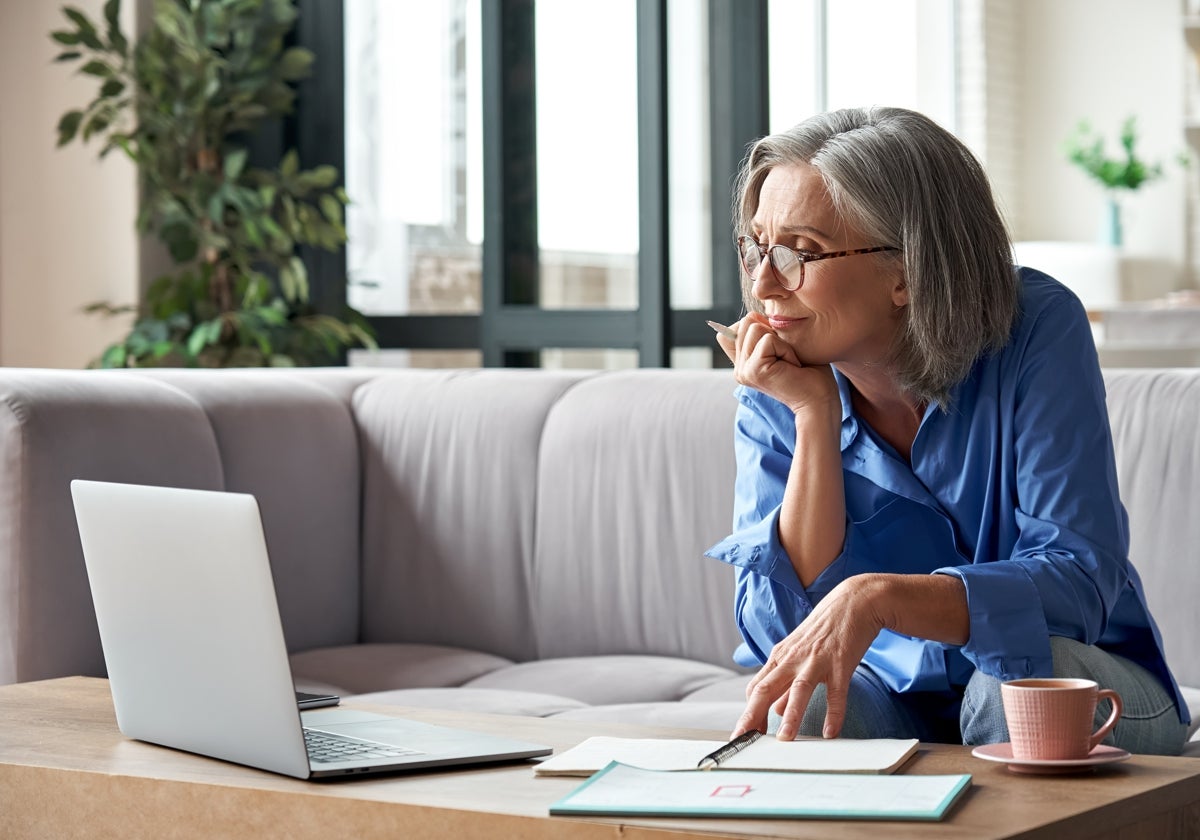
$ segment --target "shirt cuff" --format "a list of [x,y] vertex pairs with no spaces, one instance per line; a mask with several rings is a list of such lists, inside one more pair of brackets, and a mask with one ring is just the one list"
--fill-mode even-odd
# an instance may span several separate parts
[[970,627],[969,641],[959,649],[979,670],[1002,681],[1021,678],[1053,676],[1053,664],[1045,615],[1037,588],[1025,570],[1015,563],[996,562],[965,566],[945,567],[932,572],[958,577],[966,588]]
[[845,548],[820,574],[806,590],[801,583],[778,537],[778,524],[781,508],[776,508],[765,518],[752,526],[736,532],[705,551],[704,556],[734,565],[768,578],[799,596],[810,608],[816,604],[846,577],[847,552]]
[[756,523],[736,532],[705,551],[704,556],[740,567],[769,579],[808,601],[808,596],[801,584],[778,537],[778,523],[781,509],[777,507],[763,519]]

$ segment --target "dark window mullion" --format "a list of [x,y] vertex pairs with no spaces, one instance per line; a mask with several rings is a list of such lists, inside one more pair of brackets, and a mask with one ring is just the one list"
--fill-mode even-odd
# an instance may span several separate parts
[[737,171],[750,143],[768,132],[769,121],[767,31],[767,0],[709,0],[709,67],[711,152],[713,301],[715,311],[740,311],[738,268],[733,246],[731,203],[733,186]]
[[538,296],[535,63],[535,25],[533,0],[497,0],[481,3],[483,99],[483,165],[485,230],[482,261],[483,279],[480,343],[485,367],[528,363],[528,359],[506,358],[505,349],[519,343],[520,336],[509,334],[499,313],[506,307],[537,304]]
[[639,173],[638,337],[639,365],[643,367],[666,367],[670,364],[669,350],[672,344],[670,315],[669,206],[669,182],[667,116],[667,0],[637,0],[638,153]]
[[[303,168],[310,169],[322,164],[334,166],[345,180],[344,109],[345,94],[343,0],[299,0],[296,26],[292,36],[298,44],[312,50],[316,57],[311,75],[299,83],[294,113],[285,124],[284,146],[296,148]],[[344,311],[347,301],[347,276],[345,247],[333,252],[309,246],[302,246],[300,252],[309,276],[311,303],[317,311],[340,316]]]

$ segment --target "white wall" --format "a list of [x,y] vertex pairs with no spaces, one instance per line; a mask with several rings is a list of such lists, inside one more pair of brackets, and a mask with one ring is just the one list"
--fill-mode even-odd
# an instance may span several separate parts
[[[128,323],[83,314],[80,307],[97,299],[126,304],[135,301],[139,274],[138,239],[134,227],[136,212],[136,183],[134,167],[117,152],[97,162],[98,145],[57,147],[56,125],[62,113],[87,103],[95,93],[96,84],[78,76],[70,65],[52,63],[57,50],[48,33],[67,26],[59,4],[37,0],[0,0],[0,365],[81,368],[127,329]],[[99,19],[104,0],[73,0],[72,5]],[[128,32],[134,4],[125,3],[123,29]]]
[[1145,158],[1166,162],[1167,177],[1144,187],[1126,200],[1124,227],[1127,252],[1168,261],[1179,274],[1180,285],[1192,285],[1182,270],[1187,261],[1185,193],[1188,175],[1174,160],[1186,147],[1184,132],[1184,71],[1185,45],[1181,26],[1182,0],[1019,0],[1018,40],[1022,68],[1020,117],[1019,190],[1015,239],[1096,241],[1105,197],[1101,186],[1067,161],[1060,147],[1080,119],[1086,118],[1105,135],[1108,151],[1116,152],[1119,126],[1128,115],[1137,114],[1140,135],[1138,150]]

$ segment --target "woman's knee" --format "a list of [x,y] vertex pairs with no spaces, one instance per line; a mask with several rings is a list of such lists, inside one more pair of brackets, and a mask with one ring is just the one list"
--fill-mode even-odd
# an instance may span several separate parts
[[1001,681],[976,669],[970,679],[964,692],[960,713],[960,731],[963,743],[972,746],[1005,742],[1009,740],[1007,725],[1004,715],[1000,687]]

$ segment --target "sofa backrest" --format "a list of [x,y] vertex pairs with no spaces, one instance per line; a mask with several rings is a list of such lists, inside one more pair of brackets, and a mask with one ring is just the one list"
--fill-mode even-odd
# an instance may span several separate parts
[[1177,680],[1186,686],[1200,686],[1200,369],[1108,369],[1104,372],[1121,494],[1129,516],[1131,536],[1130,558],[1144,583],[1147,600],[1164,639],[1168,661]]
[[349,408],[350,393],[369,376],[361,371],[68,371],[1,369],[0,384],[0,683],[74,675],[103,675],[105,671],[68,485],[73,478],[249,492],[257,496],[263,516],[284,627],[290,649],[355,642],[358,636],[359,546],[359,481],[356,431]]
[[447,371],[392,371],[357,390],[353,405],[359,429],[363,482],[362,531],[362,640],[366,642],[417,642],[473,648],[516,659],[532,658],[536,650],[530,613],[529,583],[532,571],[539,446],[547,413],[564,392],[586,375],[577,373],[494,369]]
[[[737,640],[732,620],[732,570],[701,553],[726,533],[732,517],[734,383],[729,370],[589,372],[490,370],[452,371],[61,371],[0,369],[0,683],[105,672],[68,489],[73,478],[245,491],[260,500],[288,647],[293,651],[365,641],[412,641],[466,646],[518,659],[631,652],[686,656],[725,665]],[[1131,555],[1163,634],[1171,666],[1182,683],[1200,686],[1200,514],[1200,370],[1105,370],[1119,479],[1131,523]]]
[[732,667],[731,655],[739,640],[733,621],[733,568],[703,556],[703,551],[730,533],[733,506],[735,385],[731,370],[694,371],[637,370],[609,373],[583,380],[565,393],[549,414],[541,440],[532,581],[532,614],[539,658],[607,653],[647,653],[685,657]]
[[361,387],[353,398],[363,456],[363,641],[411,641],[476,648],[518,660],[599,653],[652,653],[681,655],[727,664],[736,640],[732,624],[732,571],[700,554],[724,534],[731,520],[733,381],[730,373],[651,370],[606,373],[477,370],[392,372]]

